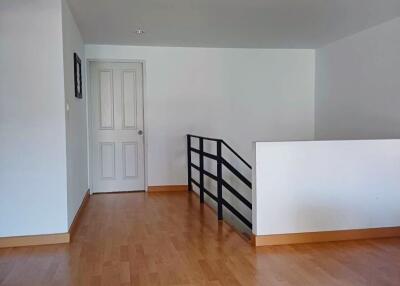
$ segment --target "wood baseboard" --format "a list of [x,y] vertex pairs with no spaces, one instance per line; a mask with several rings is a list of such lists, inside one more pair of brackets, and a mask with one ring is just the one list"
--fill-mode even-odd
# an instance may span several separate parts
[[79,223],[82,213],[83,210],[86,206],[90,198],[90,190],[87,190],[79,208],[69,229],[69,233],[71,238],[71,240],[73,236]]
[[138,193],[142,193],[146,191],[142,190],[139,190],[137,191],[125,191],[109,192],[96,192],[91,194],[94,195],[102,195],[119,194],[127,194]]
[[186,185],[166,185],[164,186],[148,186],[148,192],[179,192],[188,191],[188,186]]
[[88,203],[90,196],[90,191],[88,190],[85,195],[80,207],[77,212],[73,221],[69,229],[68,233],[51,234],[39,235],[28,236],[6,237],[0,238],[0,248],[18,247],[29,246],[47,245],[69,243],[72,237],[76,230],[76,228],[79,223],[81,217],[82,211]]
[[283,245],[300,244],[324,242],[344,241],[381,238],[400,237],[400,227],[387,227],[385,228],[357,229],[355,230],[331,231],[320,232],[298,233],[289,234],[267,235],[257,236],[253,235],[252,240],[252,244],[255,246],[270,246]]
[[33,246],[44,245],[55,244],[70,243],[70,233],[61,233],[59,234],[54,234],[40,235],[28,236],[8,237],[0,238],[0,248],[16,247],[27,246]]

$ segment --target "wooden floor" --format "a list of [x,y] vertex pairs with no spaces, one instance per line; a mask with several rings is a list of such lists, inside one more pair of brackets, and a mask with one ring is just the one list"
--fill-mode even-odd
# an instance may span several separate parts
[[284,285],[400,285],[400,239],[391,239],[260,248],[256,250],[243,238],[227,225],[217,223],[215,214],[207,207],[200,208],[197,196],[182,193],[124,194],[98,195],[92,196],[83,216],[72,243],[68,245],[0,249],[0,285],[136,285],[246,285]]

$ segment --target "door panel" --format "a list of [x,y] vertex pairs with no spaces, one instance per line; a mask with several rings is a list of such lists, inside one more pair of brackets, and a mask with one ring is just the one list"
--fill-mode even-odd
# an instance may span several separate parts
[[100,145],[100,154],[101,174],[101,179],[115,179],[115,143],[112,143],[100,142],[99,147]]
[[136,75],[134,71],[124,71],[122,79],[123,80],[122,84],[123,88],[122,98],[123,102],[122,104],[123,108],[123,129],[136,129],[137,119],[137,98]]
[[97,62],[90,65],[91,87],[92,146],[92,158],[93,192],[106,192],[139,191],[144,190],[144,145],[142,132],[143,128],[143,84],[142,65],[138,63],[105,63]]
[[113,76],[112,71],[101,70],[100,73],[100,129],[114,129],[114,111],[113,108],[114,104],[113,81],[112,83]]
[[124,173],[124,178],[136,178],[138,175],[138,158],[138,153],[137,142],[126,142],[122,143],[122,150]]

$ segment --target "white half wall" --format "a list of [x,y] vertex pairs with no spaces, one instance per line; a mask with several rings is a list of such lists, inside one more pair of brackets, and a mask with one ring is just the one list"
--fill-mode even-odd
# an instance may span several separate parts
[[364,140],[362,141],[320,141],[298,142],[255,143],[256,161],[254,172],[255,181],[253,193],[253,233],[257,235],[265,235],[372,228],[400,226],[400,210],[399,206],[400,196],[400,140]]
[[381,139],[400,138],[400,98],[399,94],[400,88],[400,18],[391,21],[330,44],[316,51],[316,139]]
[[[64,61],[65,97],[65,102],[69,109],[65,111],[66,129],[67,165],[67,186],[68,208],[68,226],[70,226],[82,202],[84,196],[89,187],[88,178],[87,125],[87,103],[85,83],[85,65],[84,44],[80,32],[72,15],[66,0],[62,0],[63,47]],[[83,98],[79,99],[75,97],[74,73],[74,53],[78,54],[82,62],[82,82]]]
[[314,139],[314,77],[315,59],[313,50],[271,50],[149,47],[87,45],[85,51],[87,59],[116,60],[139,60],[145,62],[145,128],[147,143],[148,185],[163,185],[186,184],[186,142],[185,135],[189,133],[206,136],[222,138],[228,142],[248,160],[252,158],[252,141]]
[[63,233],[68,230],[67,223],[66,142],[65,127],[63,57],[62,34],[61,1],[47,0],[1,0],[0,5],[0,196],[0,237],[57,233]]

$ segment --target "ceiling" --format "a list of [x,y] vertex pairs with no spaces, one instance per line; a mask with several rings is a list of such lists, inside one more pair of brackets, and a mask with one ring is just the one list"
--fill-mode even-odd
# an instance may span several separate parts
[[[72,11],[84,38],[85,43],[96,44],[171,46],[219,47],[242,48],[317,48],[344,37],[389,20],[400,16],[400,0],[68,0]],[[142,29],[146,32],[140,36],[135,33],[136,29]]]

